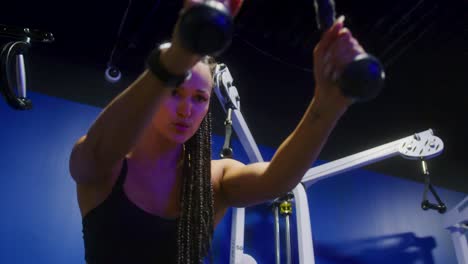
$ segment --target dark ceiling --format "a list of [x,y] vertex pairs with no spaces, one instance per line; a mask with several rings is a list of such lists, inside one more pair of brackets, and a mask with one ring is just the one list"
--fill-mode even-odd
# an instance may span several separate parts
[[[468,1],[409,0],[355,1],[335,0],[337,13],[346,15],[345,23],[368,51],[379,58],[385,66],[387,77],[385,89],[379,97],[373,101],[354,105],[339,123],[320,157],[326,160],[332,160],[370,148],[431,128],[445,143],[445,152],[429,164],[436,185],[468,193],[465,138],[468,133],[468,123],[466,117],[468,101]],[[31,86],[31,90],[83,103],[102,107],[141,72],[146,55],[157,43],[168,39],[182,1],[160,0],[116,1],[37,1],[27,0],[5,5],[0,9],[0,24],[34,28],[52,32],[57,40],[53,44],[33,43],[32,58],[35,78]],[[236,21],[236,30],[232,45],[218,60],[228,65],[240,94],[244,114],[258,143],[276,147],[293,128],[313,95],[312,50],[320,35],[315,22],[313,0],[247,0]],[[403,160],[381,162],[369,167],[374,170],[422,182],[419,164]],[[122,81],[116,84],[106,83],[103,78],[105,67],[115,46],[114,61],[124,74]],[[56,75],[63,67],[76,72]],[[215,131],[222,133],[220,124]],[[127,11],[126,21],[121,21]]]

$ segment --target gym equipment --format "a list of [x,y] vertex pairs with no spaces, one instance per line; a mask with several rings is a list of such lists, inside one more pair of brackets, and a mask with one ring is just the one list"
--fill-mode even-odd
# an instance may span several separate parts
[[[379,60],[370,54],[363,54],[357,56],[349,65],[348,64],[338,78],[342,91],[345,96],[353,98],[359,101],[368,101],[375,98],[383,88],[384,85],[385,75],[383,67]],[[335,20],[334,0],[315,0],[314,4],[316,11],[317,25],[320,30],[324,31],[332,26]]]
[[[429,129],[410,136],[340,159],[309,169],[304,176],[300,184],[298,184],[286,198],[282,197],[273,204],[281,209],[286,216],[290,216],[293,196],[296,207],[296,211],[299,257],[299,264],[315,264],[314,258],[312,234],[307,196],[305,189],[320,180],[373,163],[399,155],[406,159],[417,160],[427,160],[437,156],[444,150],[444,145],[441,139],[433,135],[433,131]],[[218,64],[214,74],[215,86],[214,90],[224,110],[228,112],[237,136],[251,162],[262,162],[263,158],[247,125],[240,110],[240,99],[237,89],[233,84],[233,79],[226,65]],[[231,245],[230,264],[241,264],[246,258],[253,259],[244,253],[244,238],[245,208],[234,208],[233,213],[231,235]],[[276,251],[280,248],[278,230],[276,241]],[[287,254],[289,260],[291,259],[290,246],[287,245]],[[277,264],[279,263],[279,252],[276,253]],[[275,213],[277,223],[279,214]],[[426,200],[424,195],[423,202]]]
[[215,56],[219,54],[227,48],[231,42],[233,31],[233,20],[229,10],[225,5],[220,2],[213,0],[205,0],[190,7],[182,12],[179,27],[179,36],[181,40],[181,44],[188,50],[201,55],[210,55]]
[[33,29],[4,25],[0,25],[0,37],[4,36],[16,39],[17,40],[6,43],[1,50],[0,59],[1,81],[0,91],[1,91],[7,102],[11,107],[17,110],[27,110],[32,108],[32,103],[30,99],[28,99],[26,94],[27,88],[27,79],[26,70],[28,63],[28,53],[32,42],[52,43],[54,40],[53,34],[49,32],[45,32]]
[[444,228],[450,232],[451,236],[454,246],[456,254],[457,259],[459,264],[468,264],[468,201],[468,196],[455,206],[444,215],[443,222]]

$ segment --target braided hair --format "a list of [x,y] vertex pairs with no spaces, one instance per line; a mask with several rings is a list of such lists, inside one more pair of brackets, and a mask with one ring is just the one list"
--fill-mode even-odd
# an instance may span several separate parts
[[[178,264],[195,264],[202,263],[203,259],[209,252],[211,248],[211,242],[214,230],[214,209],[213,190],[211,182],[211,111],[209,110],[201,123],[197,132],[184,145],[183,183],[181,195],[181,213],[178,220],[177,233],[177,248],[178,246],[177,261]],[[217,63],[210,57],[206,57],[201,61],[209,65],[213,76],[214,67]]]

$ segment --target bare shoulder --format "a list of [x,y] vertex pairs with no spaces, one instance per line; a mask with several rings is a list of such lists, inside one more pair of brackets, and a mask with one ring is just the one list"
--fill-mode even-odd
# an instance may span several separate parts
[[217,161],[212,161],[212,178],[213,188],[217,197],[226,206],[244,207],[256,204],[269,199],[271,194],[260,190],[268,189],[270,185],[274,185],[271,180],[265,177],[269,162],[257,162],[246,165],[236,160],[230,159],[224,159]]
[[108,171],[109,170],[96,170],[96,174],[100,171],[103,174],[108,174],[106,175],[99,175],[93,176],[102,179],[88,183],[81,183],[77,182],[76,187],[78,202],[81,213],[83,217],[90,211],[104,201],[108,196],[111,192],[113,187],[114,186],[123,165],[123,160],[114,166],[115,167]]
[[211,179],[213,188],[214,196],[215,217],[217,222],[221,219],[229,205],[226,200],[226,198],[222,189],[222,180],[224,176],[226,171],[233,167],[240,167],[245,166],[243,163],[232,159],[222,159],[220,160],[212,160],[211,165]]
[[86,144],[86,136],[82,136],[76,143],[72,151],[69,162],[69,171],[71,176],[75,180],[79,206],[83,216],[93,208],[103,201],[109,194],[121,170],[123,163],[123,158],[111,166],[106,166],[97,159],[95,157]]
[[101,182],[106,181],[114,174],[117,169],[121,168],[123,160],[123,156],[122,158],[111,163],[108,161],[106,157],[100,157],[96,156],[92,143],[87,142],[87,136],[83,135],[75,144],[69,158],[69,170],[70,174],[77,184],[82,185],[88,185],[97,184]]
[[232,159],[227,158],[229,159],[226,159],[212,160],[211,165],[212,175],[212,179],[213,185],[215,182],[219,183],[222,179],[226,171],[227,171],[233,168],[238,168],[243,167],[246,165],[245,164],[239,161]]

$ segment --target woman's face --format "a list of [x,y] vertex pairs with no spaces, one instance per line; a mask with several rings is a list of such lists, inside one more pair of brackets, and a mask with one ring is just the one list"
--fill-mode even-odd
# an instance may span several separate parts
[[192,76],[179,87],[171,91],[168,95],[163,97],[160,107],[153,120],[153,124],[159,134],[169,140],[178,143],[184,143],[193,136],[198,129],[209,108],[210,97],[213,83],[211,73],[208,65],[204,63],[200,62],[192,68]]

